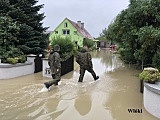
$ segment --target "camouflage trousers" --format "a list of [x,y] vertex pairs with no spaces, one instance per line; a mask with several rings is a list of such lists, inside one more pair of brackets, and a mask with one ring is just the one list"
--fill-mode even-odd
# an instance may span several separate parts
[[52,80],[51,80],[48,82],[47,83],[49,87],[53,85],[54,83],[54,85],[58,85],[58,83],[61,79],[61,72],[56,73],[58,74],[52,74]]
[[81,67],[80,68],[80,72],[79,81],[77,82],[83,82],[83,78],[86,70],[89,72],[90,72],[94,79],[96,79],[96,74],[93,69],[92,67],[87,67],[89,68],[85,67],[87,68]]

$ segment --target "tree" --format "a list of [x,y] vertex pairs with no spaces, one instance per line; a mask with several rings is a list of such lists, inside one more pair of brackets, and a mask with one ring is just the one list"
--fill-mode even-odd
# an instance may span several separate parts
[[89,49],[93,47],[94,45],[94,41],[90,39],[86,38],[84,38],[83,42],[83,46],[87,46]]
[[6,52],[7,50],[9,45],[11,45],[15,42],[17,42],[17,35],[19,32],[19,28],[17,22],[13,22],[13,20],[8,16],[3,16],[5,17],[0,16],[0,41],[1,49],[5,49]]
[[51,47],[53,50],[54,46],[55,45],[59,45],[60,47],[60,53],[59,51],[62,61],[68,60],[67,59],[73,55],[75,51],[73,50],[75,50],[73,42],[72,42],[70,37],[65,37],[65,38],[58,36],[57,37],[53,37],[51,40]]
[[[1,17],[5,15],[7,17],[2,19],[9,19],[5,22],[10,22],[5,24],[3,23],[1,19],[0,26],[3,26],[4,29],[1,29],[2,33],[5,33],[5,36],[1,34],[0,37],[1,41],[4,41],[4,38],[7,38],[7,42],[10,43],[8,44],[15,47],[22,51],[25,54],[40,54],[45,52],[47,35],[44,33],[47,28],[48,27],[42,27],[42,24],[44,23],[40,22],[44,19],[44,14],[41,14],[37,12],[44,6],[42,5],[36,5],[37,1],[35,0],[1,0],[0,3],[0,15]],[[5,28],[7,24],[9,29],[11,26],[11,30],[5,29]],[[1,47],[2,45],[0,41]]]
[[160,63],[159,65],[160,61],[160,45],[159,47],[155,54],[154,53],[153,62],[153,66],[154,66],[158,67],[156,68],[160,70]]
[[119,45],[122,48],[120,49],[124,60],[128,62],[132,62],[134,63],[138,61],[140,64],[143,60],[144,65],[152,65],[157,66],[155,61],[153,65],[153,58],[154,56],[154,60],[157,55],[154,54],[159,54],[158,49],[159,49],[160,41],[160,14],[160,6],[159,8],[160,1],[158,0],[130,0],[130,4],[127,9],[123,10],[116,18],[114,22],[110,25],[106,31],[106,36],[111,39],[115,40]]

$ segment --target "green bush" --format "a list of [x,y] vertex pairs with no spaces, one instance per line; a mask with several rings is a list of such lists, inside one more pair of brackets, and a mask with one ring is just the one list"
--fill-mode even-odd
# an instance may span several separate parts
[[24,55],[21,56],[13,58],[15,59],[19,62],[17,63],[25,63],[26,59],[26,56]]
[[6,63],[12,64],[21,63],[25,63],[26,59],[26,56],[22,55],[22,56],[12,58],[8,58],[6,59]]
[[94,47],[94,41],[90,39],[85,38],[83,41],[83,46],[87,46],[90,50],[90,48]]
[[25,63],[26,61],[26,56],[24,55],[20,56],[18,58],[18,63]]
[[12,58],[7,58],[6,62],[7,60],[7,63],[11,64],[15,64],[18,63],[18,59]]
[[3,53],[4,55],[5,51],[4,47],[1,46],[0,49],[0,59],[4,58],[3,57]]
[[9,50],[5,52],[3,52],[2,57],[3,61],[6,62],[7,58],[13,58],[18,57],[22,55],[24,55],[24,53],[17,48],[11,47],[9,47]]
[[63,38],[58,36],[58,37],[53,38],[51,41],[51,48],[55,47],[53,46],[57,44],[60,46],[60,52],[59,52],[62,59],[63,60],[65,60],[69,58],[70,56],[71,58],[71,54],[72,56],[75,50],[74,44],[73,43],[69,37]]
[[136,61],[134,55],[130,49],[127,49],[121,48],[120,47],[119,52],[121,56],[121,58],[124,62],[129,63],[136,63]]
[[160,78],[160,74],[158,70],[153,68],[146,68],[148,69],[144,69],[139,75],[140,80],[143,80],[148,82],[151,81],[158,81]]

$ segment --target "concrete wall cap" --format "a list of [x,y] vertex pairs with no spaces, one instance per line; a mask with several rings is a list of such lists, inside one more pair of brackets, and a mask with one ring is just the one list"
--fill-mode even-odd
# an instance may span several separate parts
[[38,56],[34,54],[31,54],[27,55],[27,57],[34,57]]
[[21,63],[13,64],[4,63],[0,63],[0,68],[8,68],[17,67],[21,66],[30,65],[33,63],[31,62],[26,61],[25,63]]
[[144,86],[149,90],[160,95],[160,82],[156,82],[155,84],[152,84],[144,82]]

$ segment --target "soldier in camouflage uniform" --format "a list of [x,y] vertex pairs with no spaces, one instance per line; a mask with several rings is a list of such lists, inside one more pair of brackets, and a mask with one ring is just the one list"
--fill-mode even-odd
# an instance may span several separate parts
[[88,52],[87,52],[86,48],[83,48],[79,54],[78,52],[78,55],[76,57],[76,61],[80,66],[80,72],[79,81],[77,82],[83,82],[83,78],[86,70],[91,73],[95,81],[96,80],[100,77],[98,76],[96,76],[96,74],[93,69],[91,54]]
[[55,45],[54,47],[54,51],[51,51],[48,59],[48,63],[51,69],[51,72],[53,80],[49,81],[50,82],[46,82],[43,84],[47,87],[45,88],[48,88],[54,84],[54,85],[58,85],[58,83],[61,79],[61,62],[59,53],[60,49],[59,45]]

